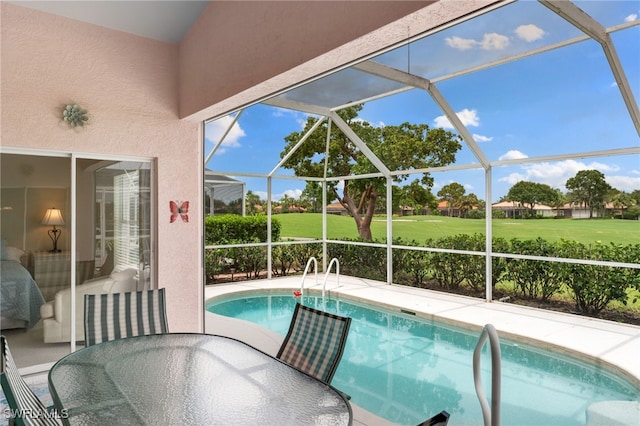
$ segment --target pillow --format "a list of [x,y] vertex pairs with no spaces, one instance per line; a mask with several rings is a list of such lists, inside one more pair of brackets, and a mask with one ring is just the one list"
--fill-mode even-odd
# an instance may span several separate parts
[[21,261],[21,257],[23,256],[24,252],[23,250],[17,249],[19,248],[8,246],[10,247],[6,247],[6,256],[3,257],[3,260],[13,260],[19,262]]
[[20,262],[20,259],[25,252],[15,247],[7,246],[6,240],[0,240],[0,260],[12,260]]

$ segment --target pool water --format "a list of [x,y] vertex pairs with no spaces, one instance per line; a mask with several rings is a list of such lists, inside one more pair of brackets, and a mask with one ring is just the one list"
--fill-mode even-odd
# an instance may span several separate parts
[[[322,297],[305,296],[302,303],[353,318],[343,358],[331,384],[351,396],[352,402],[390,421],[402,424],[416,424],[444,409],[451,414],[450,425],[482,425],[482,416],[473,381],[472,356],[480,334],[404,314],[343,299],[326,299],[323,306]],[[547,351],[501,339],[502,365],[501,419],[503,425],[586,425],[586,408],[592,403],[607,400],[640,400],[640,388],[600,367]],[[207,304],[207,311],[256,323],[286,336],[296,301],[291,292],[278,294],[268,293],[215,300]],[[482,362],[485,393],[490,397],[490,354],[485,346]]]

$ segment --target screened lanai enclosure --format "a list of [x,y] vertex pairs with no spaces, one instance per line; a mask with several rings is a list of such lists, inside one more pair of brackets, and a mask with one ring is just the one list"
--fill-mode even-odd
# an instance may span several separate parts
[[[264,241],[205,242],[205,253],[240,248],[265,250],[264,279],[282,272],[280,261],[282,247],[308,247],[326,263],[333,257],[346,256],[347,248],[367,251],[366,258],[378,265],[375,278],[392,284],[413,273],[413,286],[422,279],[416,268],[423,254],[432,264],[447,255],[480,265],[471,285],[483,288],[486,301],[493,300],[493,290],[508,261],[528,261],[546,265],[571,265],[575,276],[581,268],[594,267],[607,274],[622,272],[630,287],[636,285],[640,263],[636,257],[611,250],[594,255],[590,250],[598,244],[630,247],[640,240],[640,221],[623,220],[626,242],[600,240],[598,227],[588,227],[585,244],[571,245],[572,225],[580,209],[597,207],[577,200],[576,178],[594,171],[605,180],[611,194],[637,194],[640,189],[640,114],[637,103],[640,90],[640,24],[638,3],[625,1],[508,1],[422,34],[407,33],[405,42],[246,107],[208,121],[205,128],[205,166],[211,173],[242,181],[253,198],[247,205],[263,201],[266,232]],[[552,188],[557,195],[546,220],[516,221],[493,213],[492,205],[509,199],[510,190],[521,181]],[[544,231],[531,237],[528,227],[563,217],[561,231]],[[557,250],[528,250],[522,240],[556,241]],[[285,217],[283,211],[298,212],[304,202],[305,226]],[[606,206],[616,204],[611,197],[598,201],[599,217],[606,217]],[[465,200],[452,221],[454,195]],[[617,206],[624,213],[635,205],[633,199]],[[274,233],[271,224],[274,219],[282,223]],[[337,206],[344,215],[328,215]],[[342,271],[354,271],[347,265],[341,264]],[[398,214],[410,209],[412,216]]]

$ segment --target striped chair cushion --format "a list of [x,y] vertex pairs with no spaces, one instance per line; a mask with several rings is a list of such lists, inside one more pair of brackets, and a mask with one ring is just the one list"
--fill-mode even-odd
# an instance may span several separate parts
[[168,333],[168,328],[165,307],[165,290],[161,289],[132,292],[101,294],[85,294],[85,311],[84,315],[85,329],[85,346],[89,346],[106,341],[127,337]]
[[278,359],[326,383],[330,383],[341,359],[349,330],[351,318],[336,315],[302,305],[298,303],[295,308],[289,330],[277,355]]
[[5,336],[0,336],[0,344],[2,348],[2,358],[0,376],[0,382],[11,411],[3,414],[11,419],[18,425],[36,425],[40,426],[57,425],[61,424],[58,419],[55,413],[45,406],[29,387],[19,373],[12,356],[7,342]]

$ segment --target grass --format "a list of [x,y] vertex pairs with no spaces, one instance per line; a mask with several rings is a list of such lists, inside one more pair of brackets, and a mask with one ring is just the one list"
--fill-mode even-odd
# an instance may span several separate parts
[[[533,219],[529,220],[517,219],[495,219],[492,230],[494,237],[501,237],[509,240],[516,238],[523,240],[541,237],[547,241],[573,240],[588,244],[599,242],[627,245],[640,243],[640,221],[605,219]],[[439,216],[408,216],[393,218],[392,230],[394,238],[399,237],[406,241],[416,240],[419,244],[430,238],[436,238],[459,234],[485,234],[485,221],[481,219],[464,219]],[[305,213],[303,214],[282,214],[274,216],[281,224],[281,238],[305,238],[322,239],[322,214]],[[359,237],[354,220],[349,216],[327,215],[327,238],[337,240],[348,238],[352,239]],[[610,308],[615,310],[640,312],[640,292],[629,288],[630,296],[627,306],[619,302],[612,302]],[[386,217],[375,217],[371,228],[374,239],[386,241]],[[569,292],[558,296],[566,300],[570,298]]]
[[[529,220],[517,219],[495,219],[493,223],[492,231],[494,237],[501,237],[509,240],[516,238],[523,240],[541,237],[547,241],[574,240],[589,245],[597,242],[623,244],[640,244],[640,221],[605,219],[533,219]],[[392,232],[394,238],[399,237],[407,241],[416,240],[419,244],[430,238],[436,238],[459,234],[485,234],[485,219],[464,219],[441,216],[407,216],[393,218]],[[273,217],[282,223],[281,238],[322,238],[322,214],[316,213],[292,214],[278,214]],[[357,238],[358,234],[354,220],[348,216],[327,215],[327,238],[337,240],[348,238]],[[379,241],[386,241],[386,217],[376,216],[371,227],[373,238]]]

